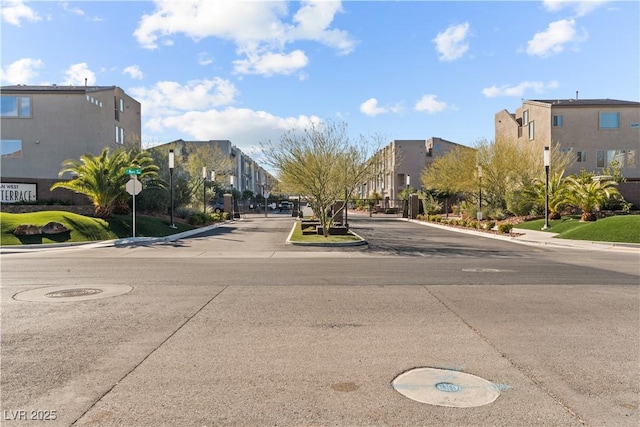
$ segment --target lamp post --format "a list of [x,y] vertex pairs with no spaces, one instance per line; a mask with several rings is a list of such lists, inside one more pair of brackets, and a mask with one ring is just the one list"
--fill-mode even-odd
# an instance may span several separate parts
[[231,218],[234,219],[235,219],[235,204],[233,192],[235,180],[235,178],[232,174],[232,176],[230,176],[231,199]]
[[550,147],[545,145],[544,149],[543,156],[545,171],[546,180],[545,189],[545,224],[542,229],[543,230],[550,228],[549,221],[549,180],[550,158]]
[[203,214],[206,214],[206,181],[207,175],[206,166],[203,166],[202,170],[203,186]]
[[477,165],[477,174],[479,182],[479,208],[477,214],[477,220],[480,221],[482,220],[482,177],[483,173],[481,165]]
[[409,174],[407,174],[406,177],[406,187],[407,207],[407,218],[411,220],[411,216],[410,209],[411,211],[410,194],[410,186],[411,178]]
[[174,221],[174,205],[173,182],[174,160],[174,150],[170,148],[169,153],[169,161],[170,183],[170,228],[176,228]]

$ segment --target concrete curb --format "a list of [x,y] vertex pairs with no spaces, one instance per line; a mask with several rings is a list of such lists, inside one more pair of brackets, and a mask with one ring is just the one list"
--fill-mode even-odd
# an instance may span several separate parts
[[138,237],[124,238],[111,241],[114,246],[119,246],[134,245],[148,243],[169,242],[178,240],[185,237],[189,237],[193,235],[200,234],[219,227],[231,221],[225,221],[208,226],[186,231],[167,236],[159,237]]
[[[542,238],[538,238],[527,236],[528,230],[522,230],[516,229],[523,234],[520,236],[511,236],[488,233],[448,226],[430,222],[403,218],[398,219],[426,226],[489,238],[501,240],[505,240],[520,244],[533,245],[562,248],[568,248],[588,250],[605,250],[609,249],[624,250],[631,252],[640,252],[640,244],[575,240],[563,239],[555,239],[556,233],[540,231]],[[539,233],[529,231],[529,234]]]
[[5,254],[31,252],[46,250],[52,250],[63,249],[73,247],[81,247],[85,248],[90,247],[127,246],[141,245],[147,243],[170,242],[201,233],[217,228],[231,221],[229,220],[207,226],[170,235],[161,237],[132,237],[103,241],[77,242],[67,243],[59,243],[36,245],[24,245],[6,246],[0,247],[0,254]]
[[332,247],[341,247],[358,246],[362,246],[368,244],[368,242],[352,230],[348,230],[359,239],[359,241],[339,243],[328,243],[306,242],[299,242],[291,241],[291,238],[294,232],[297,222],[293,226],[287,238],[286,243],[289,244],[299,246]]

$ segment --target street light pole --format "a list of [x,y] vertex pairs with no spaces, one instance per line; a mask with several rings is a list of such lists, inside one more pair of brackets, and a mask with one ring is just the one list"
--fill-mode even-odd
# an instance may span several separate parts
[[234,187],[235,179],[234,175],[230,176],[231,199],[231,220],[235,219],[235,203],[233,191]]
[[482,173],[483,175],[482,167],[481,165],[477,165],[477,174],[479,182],[479,209],[477,214],[477,218],[479,221],[482,220]]
[[550,228],[549,219],[549,181],[550,159],[550,147],[545,145],[544,149],[543,156],[545,171],[546,180],[545,189],[545,224],[542,230],[546,230],[546,229]]
[[170,182],[170,228],[176,228],[174,221],[174,205],[173,182],[174,160],[174,150],[170,148],[169,153],[169,160]]
[[411,220],[411,214],[410,209],[411,211],[410,194],[410,185],[411,179],[409,174],[407,174],[406,177],[406,187],[407,207],[407,218]]
[[206,214],[206,181],[207,175],[206,166],[203,166],[202,170],[203,186],[203,214],[207,215]]

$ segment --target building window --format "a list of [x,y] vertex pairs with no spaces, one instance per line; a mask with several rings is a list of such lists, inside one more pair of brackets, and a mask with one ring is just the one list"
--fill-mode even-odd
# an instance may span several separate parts
[[4,95],[0,97],[0,113],[2,117],[27,118],[31,118],[31,99],[27,96],[18,96]]
[[599,112],[599,129],[617,129],[620,127],[619,118],[619,112]]
[[627,167],[630,168],[635,168],[637,164],[636,150],[628,150],[627,153]]
[[13,158],[22,157],[22,140],[16,140],[4,139],[0,141],[0,149],[2,158]]
[[553,115],[552,122],[554,123],[552,123],[554,127],[562,127],[563,125],[563,115]]
[[[635,150],[599,150],[597,152],[597,156],[596,167],[603,168],[609,166],[615,161],[620,167],[628,166],[630,161],[630,157],[633,157],[632,161],[635,163]],[[633,155],[630,151],[634,151]]]
[[526,126],[529,122],[529,114],[528,110],[524,110],[526,111],[523,111],[523,121],[522,119],[523,126]]
[[624,150],[608,150],[607,153],[607,165],[609,165],[613,162],[616,162],[620,167],[624,167],[625,163],[625,155],[626,151]]
[[533,140],[534,138],[534,121],[530,121],[532,122],[529,122],[529,140]]
[[576,160],[578,163],[583,163],[587,161],[586,156],[586,152],[584,151],[577,151],[577,155]]
[[115,128],[115,142],[117,143],[121,143],[120,138],[120,127],[116,125]]
[[120,112],[124,112],[124,102],[123,98],[120,98],[119,101],[119,110]]

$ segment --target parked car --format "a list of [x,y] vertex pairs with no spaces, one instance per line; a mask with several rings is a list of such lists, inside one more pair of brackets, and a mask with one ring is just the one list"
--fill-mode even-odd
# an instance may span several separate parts
[[281,203],[280,201],[279,210],[280,212],[284,211],[288,211],[292,209],[293,205],[291,202],[286,201],[282,201]]
[[221,201],[209,201],[208,205],[210,206],[213,211],[213,212],[218,213],[224,212],[224,203]]

